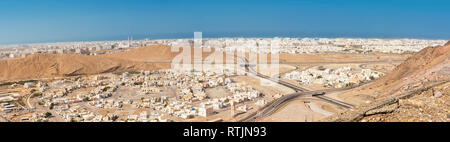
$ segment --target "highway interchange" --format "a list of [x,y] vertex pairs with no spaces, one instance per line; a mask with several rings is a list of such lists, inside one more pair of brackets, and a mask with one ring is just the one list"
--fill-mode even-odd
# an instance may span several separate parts
[[[276,78],[267,76],[260,73],[254,70],[253,68],[255,65],[250,64],[247,58],[234,55],[227,54],[227,56],[232,56],[236,57],[241,60],[242,65],[240,66],[245,66],[246,72],[250,73],[258,77],[266,79],[281,85],[295,90],[295,93],[285,95],[275,100],[268,103],[264,106],[258,111],[253,113],[237,121],[242,122],[253,122],[261,118],[269,116],[278,110],[283,106],[293,100],[298,99],[296,98],[312,97],[325,102],[347,109],[353,107],[353,105],[348,103],[331,98],[324,94],[328,93],[348,90],[370,83],[370,82],[363,83],[358,86],[349,87],[345,88],[332,89],[320,90],[311,91],[296,85],[283,81]],[[367,64],[392,63],[399,63],[405,60],[389,60],[387,61],[363,61],[341,62],[285,62],[273,63],[275,64],[279,64],[312,65],[342,64],[361,64],[360,67],[365,70]],[[148,63],[171,64],[185,64],[183,63],[161,62],[145,61]],[[190,64],[203,64],[203,61],[195,61]],[[237,64],[234,62],[227,62],[225,63],[215,63],[218,64]],[[268,63],[257,63],[260,64],[270,64]]]

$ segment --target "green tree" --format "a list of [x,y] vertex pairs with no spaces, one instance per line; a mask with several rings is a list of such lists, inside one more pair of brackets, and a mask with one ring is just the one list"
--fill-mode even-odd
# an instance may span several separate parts
[[52,113],[48,112],[45,113],[45,118],[49,118],[52,117]]
[[54,104],[52,102],[49,107],[50,111],[51,110],[54,108]]

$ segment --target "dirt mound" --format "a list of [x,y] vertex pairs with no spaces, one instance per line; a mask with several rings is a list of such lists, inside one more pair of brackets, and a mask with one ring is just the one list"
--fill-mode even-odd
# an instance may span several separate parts
[[[125,52],[114,53],[112,54],[105,54],[100,56],[118,58],[120,59],[136,61],[155,62],[170,62],[178,55],[183,55],[181,54],[185,48],[176,48],[172,49],[172,47],[167,45],[151,45],[153,46],[142,47],[129,50]],[[202,55],[203,59],[204,59],[216,50],[212,49],[210,51],[206,52],[202,51]],[[194,59],[194,51],[194,47],[190,47],[191,59]],[[195,48],[195,49],[199,49],[200,48]],[[176,51],[171,51],[174,50]]]
[[121,52],[117,53],[100,55],[102,57],[109,57],[121,59],[125,60],[140,61],[168,61],[172,60],[175,56],[179,54],[181,52],[173,52],[171,51],[171,47],[166,45],[154,45],[152,46],[142,47],[129,50],[130,51]]
[[[36,79],[83,75],[88,75],[106,73],[139,70],[149,70],[166,68],[170,68],[170,62],[178,55],[183,52],[183,48],[179,48],[179,52],[172,51],[171,47],[166,45],[153,45],[151,46],[141,47],[122,52],[92,56],[76,54],[33,54],[24,58],[7,60],[0,60],[0,81],[2,82],[14,80],[21,80]],[[203,58],[204,58],[211,54],[214,50],[210,52],[203,52]],[[191,57],[194,58],[194,48],[191,46]]]
[[87,75],[104,73],[129,71],[134,70],[150,70],[170,67],[170,65],[164,64],[158,64],[143,62],[148,60],[155,61],[169,61],[178,53],[171,52],[168,46],[156,45],[154,46],[144,47],[133,49],[132,50],[118,53],[93,56],[74,54],[33,54],[24,58],[7,60],[0,60],[0,81],[35,79],[82,75]]

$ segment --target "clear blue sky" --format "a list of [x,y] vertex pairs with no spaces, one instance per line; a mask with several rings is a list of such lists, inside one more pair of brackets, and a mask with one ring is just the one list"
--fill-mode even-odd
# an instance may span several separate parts
[[325,37],[382,37],[386,38],[405,37],[450,39],[450,1],[446,0],[246,0],[110,0],[0,0],[0,44],[63,41],[100,40],[127,39],[127,35],[134,35],[138,37],[174,37],[193,36],[193,31],[203,31],[204,37],[237,36],[250,36]]

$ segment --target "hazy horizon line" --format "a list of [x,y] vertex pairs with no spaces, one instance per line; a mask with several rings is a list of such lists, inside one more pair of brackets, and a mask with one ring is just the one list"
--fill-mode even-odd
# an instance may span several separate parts
[[[332,33],[328,34],[310,34],[302,33],[280,34],[282,35],[274,34],[266,34],[264,33],[259,35],[252,33],[247,33],[240,35],[232,35],[235,33],[210,33],[204,32],[203,37],[205,39],[230,38],[328,38],[332,39],[334,38],[371,39],[407,39],[430,40],[450,40],[440,37],[418,36],[409,36],[383,35],[371,34],[355,36],[359,34],[336,34]],[[82,42],[91,42],[122,41],[126,41],[128,37],[133,37],[133,40],[143,40],[147,39],[154,40],[187,39],[194,38],[194,32],[190,33],[167,33],[152,35],[139,34],[121,35],[113,36],[105,37],[107,36],[82,39],[83,38],[74,39],[46,40],[39,41],[19,42],[0,42],[0,46],[15,45],[40,44],[51,43],[59,43]]]

